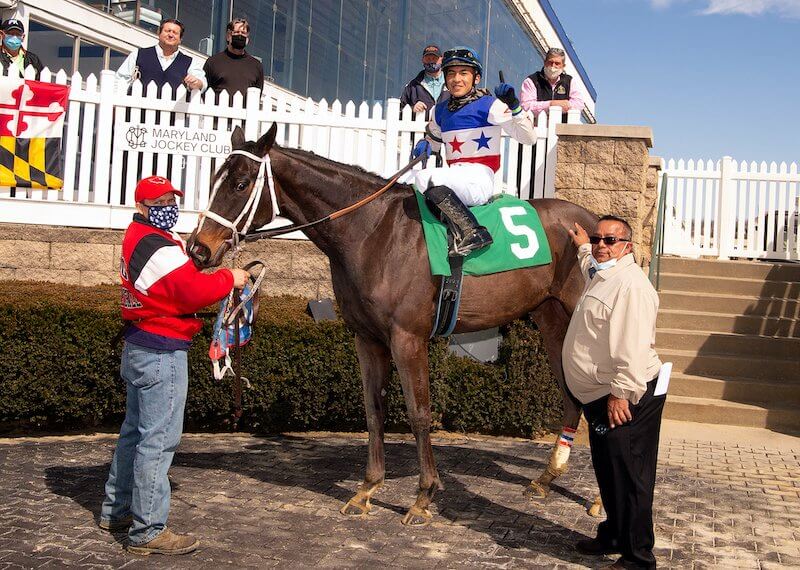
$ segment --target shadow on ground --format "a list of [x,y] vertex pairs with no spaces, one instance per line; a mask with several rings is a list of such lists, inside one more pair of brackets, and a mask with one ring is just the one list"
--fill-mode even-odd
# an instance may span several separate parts
[[[545,554],[569,562],[585,562],[584,558],[574,553],[574,543],[587,536],[526,510],[529,501],[521,494],[530,479],[505,469],[504,465],[519,467],[527,473],[538,473],[544,465],[541,461],[520,457],[504,452],[436,444],[434,448],[444,489],[437,494],[434,503],[439,509],[433,520],[451,522],[486,535],[499,546],[511,550]],[[231,453],[186,451],[176,453],[174,465],[190,469],[224,470],[280,487],[298,487],[330,498],[339,506],[351,497],[364,474],[366,445],[330,440],[323,442],[297,437],[262,438],[262,442]],[[56,494],[70,498],[98,518],[102,487],[108,472],[108,464],[85,467],[54,466],[46,469],[46,484]],[[374,505],[388,509],[398,514],[396,525],[401,533],[400,519],[414,500],[413,495],[393,500],[399,495],[391,480],[418,476],[416,446],[411,442],[386,442],[386,485],[373,500]],[[519,508],[510,508],[473,491],[462,480],[471,477],[485,479],[471,486],[484,486],[494,481],[512,484],[518,488]],[[553,492],[582,505],[585,499],[559,486],[554,486]]]

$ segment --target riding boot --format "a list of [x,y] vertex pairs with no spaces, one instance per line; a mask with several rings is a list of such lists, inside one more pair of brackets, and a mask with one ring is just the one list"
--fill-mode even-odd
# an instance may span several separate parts
[[426,201],[434,205],[441,214],[454,236],[454,243],[450,255],[465,256],[474,251],[490,245],[493,239],[486,228],[479,225],[473,214],[460,200],[451,189],[445,186],[431,186],[425,193]]

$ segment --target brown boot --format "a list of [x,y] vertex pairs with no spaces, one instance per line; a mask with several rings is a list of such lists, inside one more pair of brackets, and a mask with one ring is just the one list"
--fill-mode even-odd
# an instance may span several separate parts
[[174,533],[166,527],[157,537],[146,543],[139,545],[128,545],[127,550],[131,553],[144,556],[152,554],[177,555],[186,554],[195,550],[199,545],[199,540],[189,535],[183,535]]

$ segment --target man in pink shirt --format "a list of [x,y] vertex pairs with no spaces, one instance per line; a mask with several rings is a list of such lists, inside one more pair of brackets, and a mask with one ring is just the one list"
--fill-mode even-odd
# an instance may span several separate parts
[[565,52],[558,48],[550,48],[546,54],[543,69],[531,75],[523,81],[520,94],[520,101],[522,108],[537,115],[542,111],[546,111],[551,107],[561,107],[563,116],[571,109],[582,111],[585,104],[572,83],[572,77],[564,72],[565,58]]

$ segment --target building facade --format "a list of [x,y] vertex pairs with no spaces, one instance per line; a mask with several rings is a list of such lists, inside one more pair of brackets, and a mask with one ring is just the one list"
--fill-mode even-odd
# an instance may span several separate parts
[[479,52],[485,64],[484,86],[495,86],[501,69],[507,81],[519,87],[526,76],[542,67],[542,55],[548,47],[561,47],[568,52],[568,72],[577,77],[587,102],[586,119],[593,120],[596,94],[548,0],[137,0],[133,1],[97,0],[31,0],[19,2],[15,14],[29,20],[28,46],[51,68],[86,74],[116,68],[132,48],[155,43],[153,35],[162,19],[177,18],[186,25],[184,47],[206,56],[224,49],[226,23],[233,17],[246,17],[251,25],[251,42],[247,50],[262,61],[268,80],[297,94],[307,97],[371,102],[399,96],[405,83],[419,72],[421,51],[431,42],[445,49],[457,45],[468,45]]

